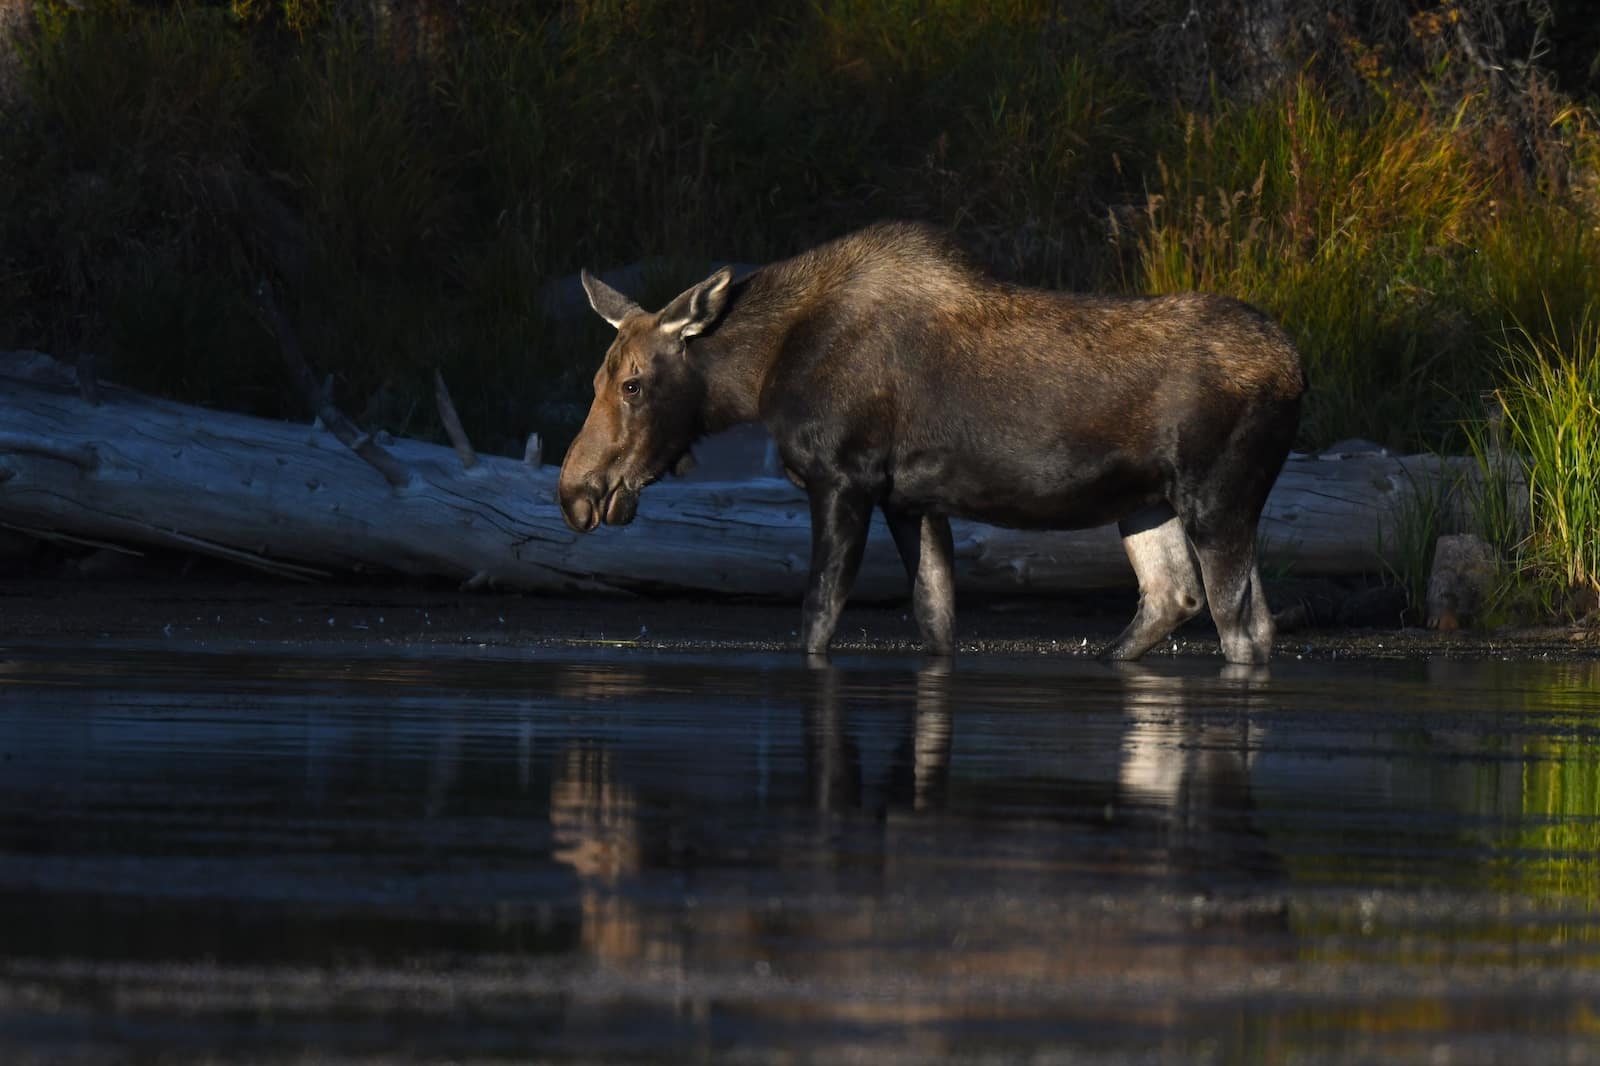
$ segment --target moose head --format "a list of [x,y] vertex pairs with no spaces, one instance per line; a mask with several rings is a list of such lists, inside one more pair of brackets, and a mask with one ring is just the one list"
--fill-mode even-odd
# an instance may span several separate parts
[[689,357],[688,341],[713,326],[728,304],[733,268],[725,267],[679,295],[658,313],[645,312],[637,303],[583,270],[581,280],[593,309],[619,331],[594,379],[594,400],[580,432],[566,453],[558,483],[558,497],[566,523],[577,532],[589,532],[600,524],[625,525],[635,517],[640,490],[668,472],[687,466],[689,449],[703,431],[703,409],[707,388],[704,376]]

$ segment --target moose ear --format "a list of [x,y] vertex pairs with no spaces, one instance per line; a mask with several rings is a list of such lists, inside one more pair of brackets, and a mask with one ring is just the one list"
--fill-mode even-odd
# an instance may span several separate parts
[[580,271],[580,279],[593,309],[614,327],[620,327],[621,323],[629,314],[642,310],[637,303],[592,275],[585,269]]
[[680,294],[660,313],[659,327],[662,332],[679,335],[684,338],[695,336],[710,328],[725,308],[729,296],[733,270],[732,266],[725,266],[700,283]]

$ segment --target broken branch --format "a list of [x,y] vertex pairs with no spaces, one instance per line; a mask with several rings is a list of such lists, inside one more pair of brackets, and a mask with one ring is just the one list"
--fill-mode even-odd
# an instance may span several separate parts
[[466,434],[441,373],[436,369],[434,373],[435,393],[437,407],[441,422],[464,469],[471,469],[477,465],[477,456]]
[[409,468],[398,460],[375,441],[371,435],[362,431],[333,404],[330,391],[317,384],[289,322],[276,305],[270,284],[263,279],[257,290],[257,298],[275,333],[291,377],[325,428],[339,440],[380,473],[392,488],[405,488],[413,482],[413,475]]

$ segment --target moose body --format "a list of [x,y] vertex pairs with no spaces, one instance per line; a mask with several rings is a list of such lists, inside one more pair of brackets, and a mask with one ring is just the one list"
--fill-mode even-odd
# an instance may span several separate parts
[[761,421],[777,444],[786,472],[809,496],[813,542],[801,637],[806,653],[825,653],[859,563],[873,507],[881,508],[912,581],[914,612],[928,651],[948,655],[954,646],[951,515],[1022,528],[1071,529],[1117,522],[1141,589],[1137,615],[1105,655],[1135,659],[1209,603],[1228,660],[1261,663],[1269,655],[1274,631],[1254,556],[1258,518],[1295,435],[1305,380],[1299,355],[1276,324],[1238,300],[1215,296],[1103,297],[1041,291],[1001,283],[976,270],[935,229],[915,224],[879,224],[737,280],[724,268],[653,314],[584,273],[591,303],[619,332],[595,378],[595,401],[563,464],[558,491],[564,516],[579,532],[632,520],[640,490],[679,464],[699,437],[740,422]]

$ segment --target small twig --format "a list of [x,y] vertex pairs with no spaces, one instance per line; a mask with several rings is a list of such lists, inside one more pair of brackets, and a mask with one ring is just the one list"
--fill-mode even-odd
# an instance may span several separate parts
[[[329,573],[320,569],[272,559],[188,534],[136,520],[126,520],[125,525],[139,531],[142,535],[252,567],[276,576],[301,581],[330,577]],[[144,552],[116,543],[0,521],[1,528],[40,539],[102,549],[136,557],[145,557]]]
[[434,373],[435,394],[438,411],[442,424],[461,462],[463,469],[471,469],[477,465],[477,456],[467,436],[441,373],[436,369]]
[[536,469],[542,466],[542,457],[543,447],[541,435],[535,432],[530,434],[525,445],[524,463]]
[[0,527],[15,532],[38,539],[67,543],[115,552],[137,557],[143,557],[145,553],[122,545],[39,528],[16,525],[8,522],[0,522]]
[[268,558],[254,553],[188,534],[142,522],[134,522],[139,526],[162,539],[178,545],[220,558],[239,563],[273,575],[299,581],[309,581],[316,578],[327,578],[331,575],[326,571],[311,567]]
[[393,488],[404,488],[412,483],[413,475],[410,469],[376,442],[371,435],[363,432],[333,404],[330,391],[317,384],[290,324],[276,305],[270,284],[263,280],[257,288],[257,299],[276,335],[290,375],[323,426],[339,440],[380,473]]
[[100,406],[101,400],[98,383],[94,355],[90,353],[80,353],[76,363],[76,376],[80,395],[85,402],[95,407]]

